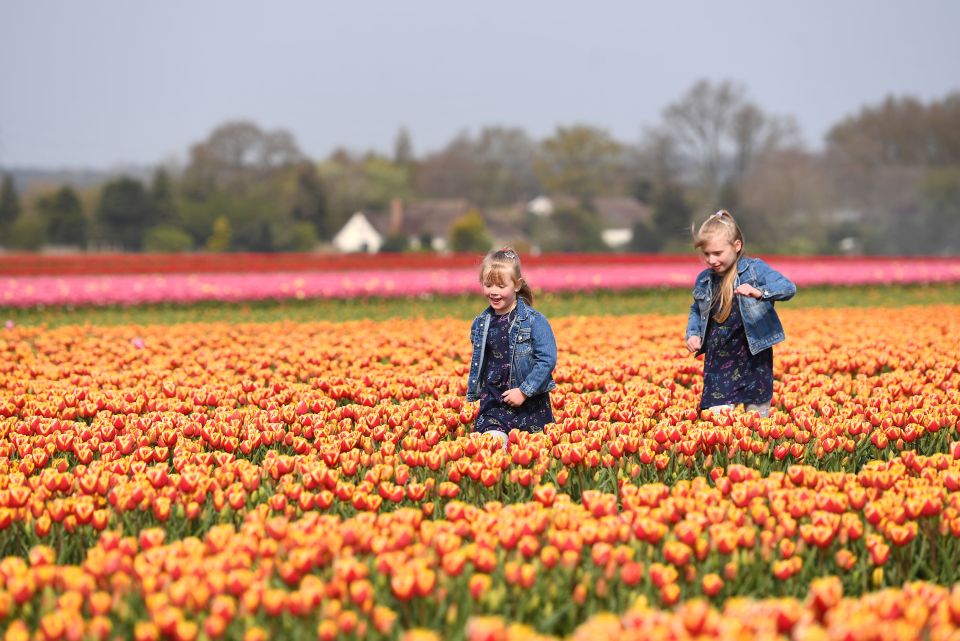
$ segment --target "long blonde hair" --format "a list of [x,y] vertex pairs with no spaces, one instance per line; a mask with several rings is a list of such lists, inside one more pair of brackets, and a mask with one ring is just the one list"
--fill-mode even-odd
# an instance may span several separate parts
[[[719,210],[708,218],[693,234],[695,248],[702,249],[706,243],[715,238],[721,238],[732,244],[740,240],[740,248],[736,255],[738,260],[743,252],[743,235],[732,215],[727,210]],[[711,308],[717,310],[712,317],[719,323],[723,323],[729,316],[731,312],[734,298],[734,283],[738,273],[736,260],[731,267],[724,273],[720,284],[713,292]]]
[[479,279],[481,283],[493,282],[503,287],[507,284],[506,279],[508,275],[516,283],[520,283],[520,288],[517,294],[518,298],[523,298],[529,306],[533,306],[533,294],[529,285],[522,276],[520,258],[516,251],[509,247],[489,252],[483,260],[480,267]]

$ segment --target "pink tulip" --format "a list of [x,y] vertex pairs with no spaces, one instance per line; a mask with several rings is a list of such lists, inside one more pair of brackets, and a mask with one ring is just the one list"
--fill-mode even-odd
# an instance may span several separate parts
[[[450,267],[446,268],[376,269],[288,272],[232,272],[107,275],[47,276],[22,276],[0,280],[0,306],[29,307],[40,305],[128,305],[174,302],[222,301],[229,302],[281,299],[380,297],[469,294],[479,292],[476,267]],[[547,292],[617,290],[669,287],[689,288],[702,266],[695,256],[641,258],[630,261],[611,259],[610,263],[538,262],[524,268],[525,277],[537,289]],[[849,285],[960,282],[960,259],[954,258],[807,258],[771,257],[767,261],[801,287],[815,285]]]

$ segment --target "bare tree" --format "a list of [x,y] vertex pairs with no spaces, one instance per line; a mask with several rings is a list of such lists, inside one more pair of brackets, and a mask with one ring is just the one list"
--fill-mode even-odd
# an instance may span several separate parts
[[788,146],[799,145],[796,124],[789,118],[768,116],[757,106],[748,100],[742,87],[727,80],[715,85],[706,80],[700,80],[677,102],[670,105],[663,112],[663,124],[656,134],[662,139],[657,143],[662,147],[666,146],[665,139],[671,141],[708,201],[713,201],[724,189],[735,188],[749,172],[760,155]]
[[424,195],[436,197],[463,197],[476,191],[480,178],[481,169],[475,151],[475,144],[467,131],[462,131],[443,150],[426,156],[417,166],[415,180],[416,191]]
[[478,193],[474,194],[474,201],[484,206],[501,205],[532,198],[538,194],[542,188],[535,170],[537,146],[521,128],[488,127],[481,130],[476,145],[476,151],[480,166],[480,181]]
[[886,165],[913,166],[945,166],[960,163],[960,92],[956,92],[939,101],[934,101],[927,106],[914,97],[888,97],[881,105],[864,107],[858,115],[847,118],[830,130],[827,135],[828,150],[832,153],[844,156],[846,160],[866,167]]

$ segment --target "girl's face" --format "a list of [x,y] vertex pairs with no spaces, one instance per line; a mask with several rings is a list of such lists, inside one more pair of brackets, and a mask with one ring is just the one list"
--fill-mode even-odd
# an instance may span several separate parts
[[731,242],[719,235],[708,237],[701,247],[701,250],[704,261],[715,273],[725,273],[736,263],[737,257],[742,248],[742,243],[739,239]]
[[494,312],[499,315],[510,312],[515,306],[518,292],[522,285],[514,281],[511,275],[504,273],[492,272],[485,275],[483,282],[483,292]]

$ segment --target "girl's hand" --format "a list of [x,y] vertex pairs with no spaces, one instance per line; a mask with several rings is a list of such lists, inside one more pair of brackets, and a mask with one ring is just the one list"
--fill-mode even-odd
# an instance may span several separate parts
[[691,353],[695,353],[700,349],[701,345],[701,338],[697,335],[692,335],[687,338],[686,343],[687,348]]
[[758,289],[748,284],[740,284],[734,291],[734,293],[739,295],[751,297],[756,299],[760,299],[763,293]]
[[525,394],[518,388],[513,388],[508,390],[502,394],[502,401],[507,405],[514,407],[518,407],[524,403],[527,398]]

